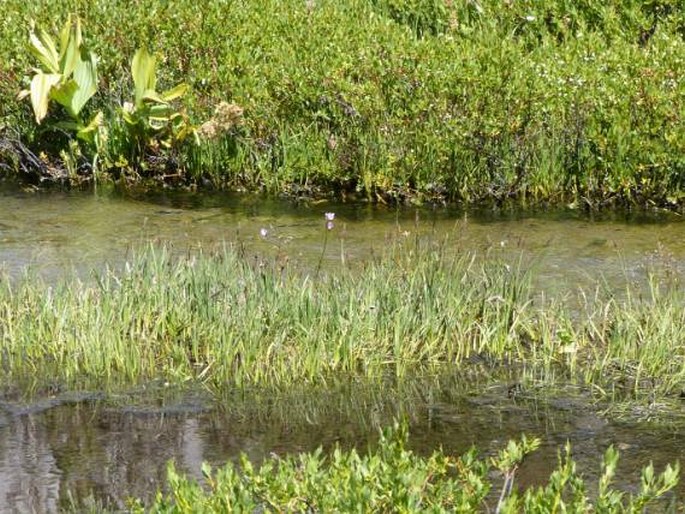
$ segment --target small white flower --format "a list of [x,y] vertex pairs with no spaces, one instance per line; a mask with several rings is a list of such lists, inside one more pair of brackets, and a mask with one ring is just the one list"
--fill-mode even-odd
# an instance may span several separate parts
[[262,238],[266,238],[268,235],[268,230],[265,228],[261,228],[259,232],[259,233]]
[[327,212],[326,211],[325,216],[326,221],[333,221],[335,218],[335,213],[331,212]]

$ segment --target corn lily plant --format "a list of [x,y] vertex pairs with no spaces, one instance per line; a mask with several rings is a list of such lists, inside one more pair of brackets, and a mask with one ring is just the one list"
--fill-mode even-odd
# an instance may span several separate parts
[[59,44],[46,32],[32,23],[29,39],[29,49],[43,67],[35,68],[29,89],[20,92],[19,99],[30,97],[36,121],[40,125],[47,115],[51,99],[63,107],[72,119],[54,123],[55,127],[75,132],[77,138],[97,147],[104,117],[100,111],[87,123],[82,118],[82,109],[97,90],[97,59],[94,53],[90,52],[83,43],[80,20],[69,17],[59,34]]
[[135,90],[134,103],[126,102],[122,108],[123,119],[138,150],[148,147],[156,147],[160,145],[165,148],[169,148],[182,141],[192,134],[196,137],[196,132],[187,119],[183,112],[176,109],[170,103],[183,96],[188,90],[187,84],[182,83],[162,93],[156,92],[156,58],[143,48],[135,53],[132,62],[131,69]]

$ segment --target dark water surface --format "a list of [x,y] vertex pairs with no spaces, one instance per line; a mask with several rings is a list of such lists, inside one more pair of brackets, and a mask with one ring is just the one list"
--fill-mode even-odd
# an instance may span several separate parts
[[[363,449],[377,438],[377,428],[400,416],[410,419],[411,445],[423,454],[441,445],[449,452],[462,452],[474,443],[486,453],[495,451],[523,432],[543,438],[543,445],[522,470],[519,483],[536,483],[547,477],[556,461],[556,451],[569,439],[582,472],[591,478],[597,475],[602,452],[612,443],[622,450],[620,485],[639,484],[639,468],[652,459],[657,467],[684,457],[684,428],[612,422],[599,415],[588,397],[581,395],[536,401],[507,394],[507,381],[495,381],[481,387],[472,378],[418,389],[422,392],[387,397],[380,391],[348,391],[322,399],[307,395],[294,402],[218,399],[199,392],[178,394],[139,392],[114,397],[96,393],[55,393],[28,404],[10,396],[0,400],[0,512],[54,512],[69,506],[70,495],[79,506],[89,501],[123,510],[127,496],[149,498],[163,482],[167,460],[174,459],[182,469],[199,479],[202,460],[218,466],[242,452],[257,461],[273,453],[281,455],[338,443]],[[199,245],[208,246],[226,241],[243,245],[248,253],[269,257],[284,252],[295,262],[314,266],[322,252],[325,212],[336,212],[335,228],[326,246],[326,265],[332,268],[379,254],[393,240],[412,237],[444,239],[448,249],[534,263],[536,288],[557,295],[602,281],[620,290],[627,280],[640,280],[650,266],[665,264],[680,274],[685,253],[685,225],[677,215],[641,216],[624,214],[594,218],[572,211],[482,214],[443,209],[392,209],[359,204],[299,203],[225,194],[200,195],[173,193],[129,197],[75,193],[28,193],[7,189],[0,191],[0,266],[15,278],[29,267],[53,281],[72,269],[83,275],[104,265],[121,263],[133,248],[151,241],[169,243],[180,252]],[[678,497],[685,497],[685,487],[681,486]]]
[[[164,484],[166,464],[172,458],[179,469],[200,481],[202,461],[220,466],[244,453],[255,462],[273,454],[282,455],[323,447],[355,447],[362,451],[377,441],[378,427],[390,425],[396,417],[409,419],[411,448],[426,455],[439,446],[449,453],[459,454],[475,443],[484,455],[492,455],[505,446],[509,438],[519,438],[522,432],[541,438],[542,446],[523,465],[516,482],[521,486],[543,484],[555,466],[558,451],[569,440],[580,472],[587,478],[590,492],[596,488],[602,454],[612,444],[622,452],[615,484],[626,491],[636,491],[641,467],[652,461],[659,472],[666,463],[685,458],[684,429],[612,422],[594,413],[590,400],[576,397],[533,402],[509,397],[506,385],[488,387],[483,394],[458,396],[448,389],[427,390],[424,399],[400,400],[365,396],[362,402],[345,397],[317,399],[314,394],[301,399],[301,407],[268,405],[232,410],[235,405],[223,404],[198,394],[140,403],[140,398],[130,397],[127,404],[117,406],[96,396],[69,397],[22,407],[5,402],[0,409],[0,512],[54,512],[74,506],[95,505],[109,509],[125,509],[129,496],[150,500],[156,489]],[[681,485],[676,495],[682,499],[685,489]]]

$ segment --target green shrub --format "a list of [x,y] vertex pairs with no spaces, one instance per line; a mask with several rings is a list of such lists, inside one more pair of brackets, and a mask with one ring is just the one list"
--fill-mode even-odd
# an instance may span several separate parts
[[[661,498],[678,483],[679,466],[669,466],[657,477],[651,465],[643,469],[641,485],[637,493],[629,495],[610,487],[619,453],[611,448],[606,452],[597,497],[592,499],[588,496],[584,479],[577,471],[568,444],[546,485],[515,492],[513,485],[516,470],[540,441],[523,439],[519,442],[511,441],[494,459],[479,458],[473,449],[457,459],[439,450],[424,458],[407,449],[407,427],[398,425],[384,432],[376,449],[362,455],[354,451],[335,450],[327,457],[320,450],[285,458],[271,457],[257,468],[243,455],[239,466],[229,463],[215,473],[206,465],[203,469],[207,483],[201,485],[180,475],[171,463],[168,468],[169,494],[159,493],[153,504],[145,508],[138,501],[132,512],[167,513],[290,512],[403,512],[483,512],[492,509],[500,513],[599,512],[609,513],[640,512],[649,504]],[[500,480],[504,481],[497,501],[490,494]],[[500,471],[500,476],[493,480],[491,465]]]

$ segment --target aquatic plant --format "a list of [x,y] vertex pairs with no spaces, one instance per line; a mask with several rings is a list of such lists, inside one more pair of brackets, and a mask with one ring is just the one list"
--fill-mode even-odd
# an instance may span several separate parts
[[44,377],[68,387],[116,387],[156,379],[174,382],[200,381],[213,389],[260,386],[282,388],[298,384],[322,385],[351,377],[371,381],[390,375],[400,380],[409,374],[438,372],[480,361],[496,366],[505,364],[519,368],[522,387],[573,381],[591,385],[592,392],[600,398],[640,405],[637,417],[654,417],[678,400],[685,383],[682,315],[685,292],[679,287],[638,300],[634,293],[624,301],[595,297],[579,312],[555,301],[543,301],[531,293],[528,275],[514,263],[481,263],[476,255],[446,256],[440,246],[403,243],[395,249],[389,248],[382,258],[351,269],[328,270],[313,280],[314,270],[298,270],[280,260],[250,259],[229,248],[174,258],[165,248],[150,248],[136,255],[125,267],[95,274],[89,283],[70,279],[52,287],[36,279],[0,282],[0,361],[3,384],[32,383]]
[[317,278],[320,272],[326,252],[328,244],[328,232],[334,229],[334,225],[335,213],[331,212],[325,212],[324,215],[325,225],[324,240],[322,246],[322,250],[319,259],[314,277]]
[[[473,449],[460,457],[453,457],[438,450],[428,457],[422,457],[407,449],[407,430],[405,425],[396,425],[383,432],[376,448],[361,456],[356,450],[344,451],[336,449],[328,457],[320,450],[295,456],[269,458],[258,467],[243,456],[238,466],[230,463],[215,472],[207,465],[202,468],[206,483],[202,485],[179,474],[171,462],[167,471],[169,492],[159,492],[154,502],[145,508],[141,502],[134,502],[132,512],[168,513],[201,512],[214,513],[263,511],[268,512],[478,512],[493,509],[498,513],[533,512],[637,512],[663,498],[678,482],[679,465],[669,465],[657,477],[651,465],[643,469],[640,490],[630,495],[610,487],[619,454],[612,447],[606,452],[597,497],[593,499],[587,495],[585,481],[577,471],[568,444],[546,485],[529,487],[523,491],[515,491],[511,486],[516,469],[540,442],[523,438],[520,442],[512,441],[495,458],[483,459]],[[493,505],[490,494],[496,487],[490,466],[499,470],[504,483],[497,503]]]
[[334,225],[335,213],[331,212],[326,212],[324,216],[325,216],[326,224],[326,230],[331,231],[334,227]]

